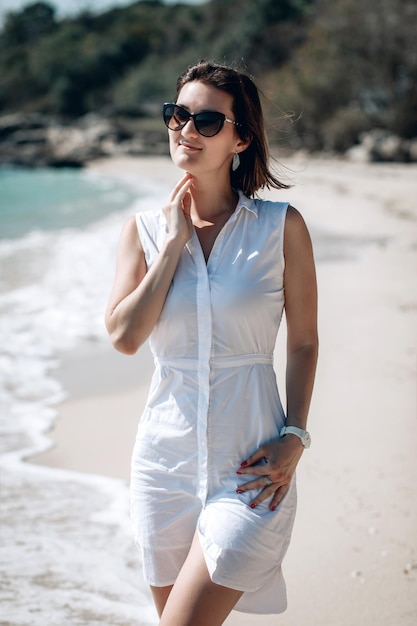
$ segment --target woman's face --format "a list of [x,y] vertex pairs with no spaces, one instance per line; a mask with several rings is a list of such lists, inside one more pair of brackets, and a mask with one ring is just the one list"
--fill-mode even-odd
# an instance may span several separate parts
[[[226,122],[220,132],[212,137],[204,137],[197,132],[194,121],[191,117],[181,131],[169,131],[170,151],[173,162],[182,169],[196,175],[200,173],[219,172],[226,168],[229,172],[234,153],[240,151],[243,144],[238,135],[234,124]],[[229,119],[237,121],[232,110],[233,99],[231,95],[227,93],[198,81],[194,81],[185,84],[179,93],[176,103],[181,106],[192,114],[196,114],[203,111],[214,111],[222,113]]]

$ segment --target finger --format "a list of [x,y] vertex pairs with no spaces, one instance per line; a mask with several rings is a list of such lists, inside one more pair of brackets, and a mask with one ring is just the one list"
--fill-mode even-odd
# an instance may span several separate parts
[[[260,476],[265,476],[265,472],[266,472],[265,466],[249,466],[251,467],[239,469],[236,473],[239,475],[244,475],[246,474]],[[269,470],[268,469],[268,474],[270,474]],[[272,479],[272,474],[271,477]]]
[[191,175],[187,172],[178,182],[173,189],[170,197],[170,201],[174,201],[179,195],[180,199],[185,193],[188,189],[191,184],[191,179],[192,181]]
[[264,501],[271,498],[271,494],[272,495],[275,493],[276,489],[276,485],[274,484],[269,486],[265,486],[249,504],[250,508],[255,508]]
[[172,191],[172,196],[175,196],[183,185],[192,177],[190,175],[187,171],[178,181]]
[[[238,474],[243,473],[265,473],[263,466],[258,467],[252,467],[258,463],[262,460],[268,461],[265,452],[262,448],[260,448],[241,463],[239,470],[237,472]],[[256,472],[253,470],[257,470]]]
[[276,490],[270,504],[270,510],[274,512],[276,508],[280,503],[283,499],[287,492],[289,488],[289,485],[283,485],[276,489]]
[[189,216],[190,214],[191,202],[191,195],[190,193],[186,193],[183,198],[182,201],[182,205],[183,211],[186,216]]
[[236,491],[238,493],[242,493],[254,489],[263,489],[268,488],[271,492],[271,487],[273,487],[272,491],[278,487],[274,482],[270,485],[266,483],[265,479],[265,475],[261,476],[263,477],[244,483],[238,485]]
[[274,494],[269,507],[271,511],[275,511],[275,510],[284,497],[289,487],[286,485],[281,486],[277,489],[275,484],[264,488],[249,504],[250,508],[255,508],[265,500],[271,497],[271,492]]
[[[188,195],[190,195],[189,192],[191,185],[191,178],[184,183],[184,184],[178,191],[174,198],[170,201],[174,204],[179,205],[183,208],[184,199]],[[190,198],[190,205],[191,203],[191,196]]]

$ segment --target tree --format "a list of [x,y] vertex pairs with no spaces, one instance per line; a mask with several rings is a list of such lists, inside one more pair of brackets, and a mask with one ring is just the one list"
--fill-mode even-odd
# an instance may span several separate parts
[[302,116],[297,127],[305,145],[312,148],[345,149],[355,142],[362,131],[368,128],[378,126],[407,137],[415,136],[417,132],[417,58],[415,54],[415,25],[417,18],[417,6],[414,0],[369,0],[365,3],[361,0],[318,0],[314,19],[305,42],[292,56],[286,66],[272,78],[278,92],[276,102],[284,109],[291,109]]
[[11,12],[7,14],[2,35],[2,44],[11,47],[25,44],[36,41],[41,37],[53,31],[56,27],[54,7],[47,3],[43,2],[37,2],[27,6],[21,12]]

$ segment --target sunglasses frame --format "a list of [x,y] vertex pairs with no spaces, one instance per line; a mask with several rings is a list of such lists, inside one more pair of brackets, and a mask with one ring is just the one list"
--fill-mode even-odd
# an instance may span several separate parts
[[[242,126],[241,124],[228,118],[225,114],[215,111],[204,111],[194,114],[192,114],[183,107],[172,102],[163,103],[163,114],[164,122],[168,129],[177,132],[183,129],[188,122],[192,119],[196,130],[201,136],[210,138],[215,136],[220,133],[224,126],[225,121],[226,122],[233,124],[237,126]],[[210,135],[205,135],[199,128],[199,116],[208,114],[206,113],[218,115],[217,120],[221,122],[219,129],[214,133]],[[184,123],[179,125],[175,128],[171,128],[168,126],[166,112],[169,107],[174,107],[173,112],[169,119],[173,119],[175,112],[175,108],[185,112],[188,117]]]

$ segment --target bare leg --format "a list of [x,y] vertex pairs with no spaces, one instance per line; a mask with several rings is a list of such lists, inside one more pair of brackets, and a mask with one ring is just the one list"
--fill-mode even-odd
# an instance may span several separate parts
[[163,611],[169,595],[172,589],[172,584],[171,586],[159,587],[155,587],[151,586],[151,591],[156,609],[158,613],[159,617],[161,617]]
[[197,536],[195,536],[187,558],[171,591],[166,594],[167,598],[160,622],[160,626],[211,626],[221,626],[241,596],[242,592],[218,585],[211,581],[205,562],[203,553]]

